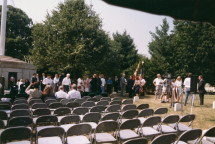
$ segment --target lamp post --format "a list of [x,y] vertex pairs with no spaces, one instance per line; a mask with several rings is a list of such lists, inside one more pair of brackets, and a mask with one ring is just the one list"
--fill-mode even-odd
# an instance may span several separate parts
[[3,0],[2,8],[1,23],[1,31],[0,46],[0,56],[4,56],[5,54],[5,43],[6,29],[6,24],[7,10],[7,0]]

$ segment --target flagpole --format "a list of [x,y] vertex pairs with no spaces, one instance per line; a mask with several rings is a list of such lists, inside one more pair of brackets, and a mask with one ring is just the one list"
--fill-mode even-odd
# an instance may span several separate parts
[[7,0],[3,0],[2,8],[1,23],[1,31],[0,46],[0,55],[3,56],[5,55],[5,43],[6,29],[6,19],[7,15],[6,17],[7,13]]

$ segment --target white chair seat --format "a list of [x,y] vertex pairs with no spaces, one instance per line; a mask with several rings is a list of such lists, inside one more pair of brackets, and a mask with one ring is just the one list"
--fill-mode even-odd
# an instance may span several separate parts
[[42,126],[36,127],[37,132],[38,132],[43,129],[53,127],[55,126],[51,125],[49,126]]
[[[176,130],[171,127],[167,125],[161,125],[161,132],[164,133],[177,133],[177,130]],[[158,127],[157,125],[152,127],[155,129],[159,128]]]
[[87,137],[83,136],[69,136],[71,137],[67,137],[67,144],[91,144],[91,143],[88,139]]
[[146,137],[151,136],[155,136],[160,134],[160,132],[156,131],[154,128],[150,127],[144,127],[140,129],[140,133],[142,133],[142,135]]
[[121,130],[119,131],[120,137],[120,139],[125,140],[129,139],[134,138],[140,137],[138,134],[131,130]]
[[46,137],[38,138],[38,144],[62,144],[62,141],[60,137],[54,136],[56,137]]
[[96,133],[95,139],[96,137],[96,142],[100,143],[105,142],[113,142],[117,141],[111,134],[107,133]]
[[84,124],[88,124],[91,125],[91,126],[93,130],[96,129],[97,125],[95,122],[84,122]]
[[38,117],[34,117],[36,118],[33,118],[33,123],[36,124],[36,119],[37,121]]
[[61,120],[62,119],[66,116],[57,116],[58,120],[59,123]]
[[31,144],[31,142],[26,140],[22,141],[18,141],[6,143],[7,144]]
[[[178,131],[182,132],[187,131],[192,129],[192,128],[180,123],[178,125]],[[175,128],[175,125],[177,124],[170,124],[170,127]]]
[[188,144],[182,141],[177,142],[179,143],[174,142],[174,144]]
[[77,124],[65,124],[60,126],[61,127],[66,131],[64,132],[67,132],[69,128]]
[[210,142],[215,143],[215,137],[206,137],[206,140]]
[[7,126],[7,120],[3,120],[4,125]]
[[201,144],[215,144],[211,142],[204,139],[202,139]]
[[140,120],[141,124],[143,124],[145,122],[146,118],[142,117],[137,118]]

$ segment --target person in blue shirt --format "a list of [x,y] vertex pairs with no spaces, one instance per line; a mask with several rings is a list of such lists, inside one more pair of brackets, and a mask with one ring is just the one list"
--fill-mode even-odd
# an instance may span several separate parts
[[112,92],[112,83],[113,83],[111,79],[111,77],[109,77],[107,81],[107,90],[108,94],[111,94]]

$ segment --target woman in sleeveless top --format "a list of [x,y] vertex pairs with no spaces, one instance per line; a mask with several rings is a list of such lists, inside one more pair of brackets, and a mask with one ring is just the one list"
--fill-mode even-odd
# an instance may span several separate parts
[[136,77],[136,79],[134,83],[134,84],[133,88],[134,86],[135,95],[138,96],[139,96],[139,91],[141,83],[138,77]]

